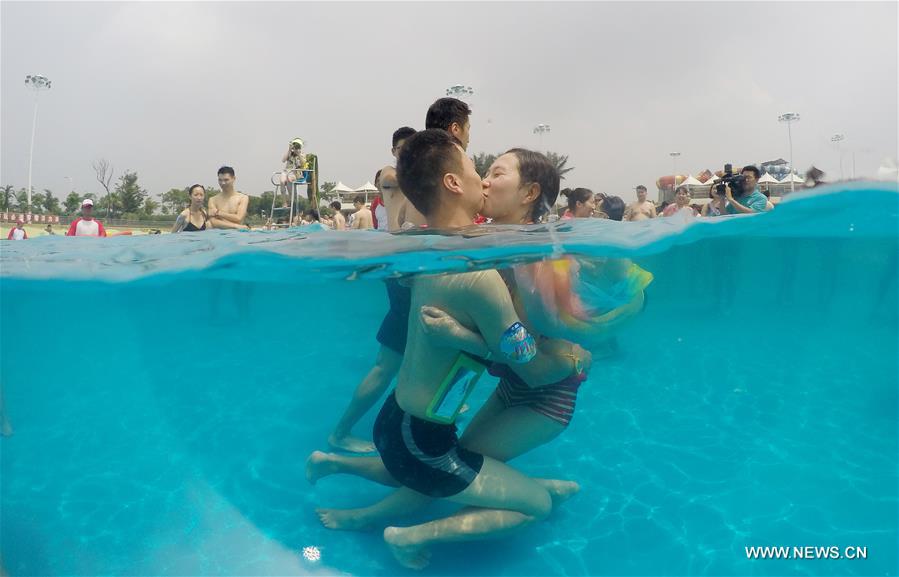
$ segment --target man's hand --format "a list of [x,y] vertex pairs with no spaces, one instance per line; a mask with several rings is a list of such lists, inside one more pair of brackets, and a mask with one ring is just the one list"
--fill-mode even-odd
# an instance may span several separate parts
[[725,184],[725,193],[727,200],[732,201],[734,200],[731,189],[729,185]]

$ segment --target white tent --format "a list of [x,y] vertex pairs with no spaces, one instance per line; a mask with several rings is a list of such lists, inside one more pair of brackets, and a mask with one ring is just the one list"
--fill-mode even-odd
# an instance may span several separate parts
[[759,184],[779,184],[780,182],[770,173],[765,173],[758,181]]
[[354,190],[348,187],[341,182],[339,181],[333,190],[333,192],[342,193],[350,193],[355,192]]
[[355,192],[378,192],[378,190],[370,181],[359,187],[355,189]]
[[792,176],[792,182],[797,183],[804,183],[805,179],[795,174],[790,173],[778,182],[780,184],[789,184],[791,181],[790,177]]

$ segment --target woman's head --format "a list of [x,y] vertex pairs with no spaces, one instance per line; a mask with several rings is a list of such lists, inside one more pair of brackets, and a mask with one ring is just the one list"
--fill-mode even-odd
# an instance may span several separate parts
[[603,199],[601,206],[602,212],[609,216],[607,217],[612,220],[622,221],[625,209],[625,203],[619,196],[608,196]]
[[566,196],[568,203],[568,208],[574,217],[583,218],[587,218],[592,216],[596,208],[594,193],[590,189],[582,188],[569,189],[567,188],[561,191],[562,195]]
[[205,189],[202,185],[198,184],[193,184],[189,189],[189,196],[191,204],[194,208],[202,207],[205,201],[205,197],[206,193]]
[[675,201],[678,205],[682,207],[688,205],[691,197],[690,193],[687,187],[681,186],[676,189]]
[[558,171],[545,155],[531,150],[516,148],[508,151],[496,159],[488,170],[484,179],[489,185],[487,198],[483,211],[485,215],[500,223],[537,222],[548,213],[558,196],[560,178]]

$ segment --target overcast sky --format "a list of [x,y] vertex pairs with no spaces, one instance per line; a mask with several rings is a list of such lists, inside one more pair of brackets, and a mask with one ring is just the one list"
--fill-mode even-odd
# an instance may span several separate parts
[[671,151],[680,151],[679,174],[789,157],[787,130],[776,116],[794,110],[803,118],[792,127],[795,165],[803,171],[812,163],[838,178],[841,169],[831,135],[843,132],[843,172],[851,177],[853,151],[857,176],[874,176],[883,157],[897,157],[897,3],[733,3],[729,2],[545,3],[215,3],[16,3],[0,3],[2,22],[2,158],[0,180],[17,188],[26,185],[33,96],[23,83],[27,74],[44,74],[52,80],[52,90],[40,94],[34,156],[34,186],[65,197],[72,179],[78,192],[100,192],[90,162],[106,157],[120,176],[124,168],[139,172],[139,182],[155,195],[196,182],[213,184],[220,164],[235,166],[240,191],[256,195],[271,187],[269,179],[290,139],[300,136],[320,159],[321,179],[359,187],[389,160],[390,135],[400,125],[422,128],[427,107],[453,83],[473,86],[471,153],[501,151],[514,146],[540,148],[534,125],[551,125],[542,147],[568,155],[574,169],[563,183],[632,198],[635,184],[647,184],[654,198],[656,177],[672,173]]

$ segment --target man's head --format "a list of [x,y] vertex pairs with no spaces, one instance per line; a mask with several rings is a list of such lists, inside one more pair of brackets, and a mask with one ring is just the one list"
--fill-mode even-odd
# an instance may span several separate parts
[[334,201],[329,204],[330,208],[337,212],[341,212],[341,203],[338,201]]
[[89,198],[85,198],[82,203],[81,209],[83,218],[88,219],[92,218],[93,200]]
[[639,202],[645,202],[647,197],[647,188],[643,185],[638,185],[636,188],[637,197]]
[[236,181],[234,169],[229,166],[223,166],[217,171],[219,185],[223,190],[232,188],[235,180]]
[[465,102],[455,98],[439,98],[433,103],[427,112],[425,125],[426,129],[441,129],[450,133],[462,146],[463,150],[467,150],[470,138],[470,120],[471,110]]
[[688,205],[691,198],[691,194],[686,186],[681,186],[676,189],[675,200],[678,205],[682,207]]
[[416,130],[410,127],[404,126],[393,132],[392,139],[392,145],[391,152],[395,159],[397,157],[400,149],[407,138],[412,135],[415,134]]
[[365,206],[365,196],[363,195],[357,195],[354,199],[353,203],[355,208],[358,210]]
[[47,224],[47,226],[45,228],[46,231],[52,231],[52,224]]
[[20,218],[16,220],[16,227],[20,229],[23,228],[24,224],[24,220],[23,220]]
[[741,172],[745,179],[745,186],[744,188],[745,192],[750,193],[754,190],[757,185],[760,175],[760,171],[755,165],[744,166]]
[[484,185],[473,163],[453,136],[443,129],[427,129],[409,137],[400,151],[397,161],[397,174],[399,186],[416,209],[427,218],[433,215],[442,202],[458,203],[473,215],[483,208],[485,197]]

